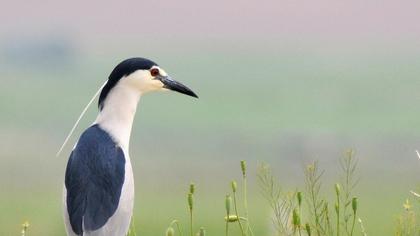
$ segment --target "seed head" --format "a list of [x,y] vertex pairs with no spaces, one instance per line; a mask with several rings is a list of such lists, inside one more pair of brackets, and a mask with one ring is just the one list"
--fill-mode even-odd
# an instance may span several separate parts
[[239,220],[239,217],[236,215],[229,215],[228,217],[226,216],[224,217],[225,221],[230,222],[235,222]]
[[246,166],[247,168],[246,162],[247,161],[243,160],[239,163],[241,164],[241,168],[243,176],[244,177],[246,177]]
[[297,192],[297,197],[299,208],[301,206],[303,197],[302,196],[302,192],[298,191],[300,192]]
[[341,188],[339,184],[337,182],[335,185],[335,191],[337,196],[341,195],[340,194]]
[[306,170],[308,173],[313,173],[315,170],[315,163],[307,165]]
[[354,154],[354,150],[353,149],[349,149],[346,151],[347,157],[348,158],[352,158]]
[[194,209],[193,208],[193,201],[194,203],[193,194],[192,193],[188,193],[188,197],[187,195],[188,201],[188,205],[190,210]]
[[174,236],[175,234],[174,229],[171,227],[169,227],[166,232],[166,236]]
[[231,183],[232,190],[235,194],[236,192],[237,188],[237,184],[236,181],[233,180]]
[[230,213],[232,202],[232,198],[229,194],[227,195],[226,196],[225,202],[226,212],[228,216]]
[[26,221],[22,224],[22,228],[25,230],[27,230],[30,225],[28,221]]
[[195,185],[193,182],[189,184],[191,185],[188,187],[190,187],[189,190],[191,194],[194,194],[195,190]]
[[356,214],[358,205],[358,201],[357,197],[353,197],[352,200],[352,209],[354,214]]

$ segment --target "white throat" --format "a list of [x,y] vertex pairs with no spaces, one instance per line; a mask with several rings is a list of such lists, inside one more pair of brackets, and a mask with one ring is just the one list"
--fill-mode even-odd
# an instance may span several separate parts
[[108,94],[104,102],[103,106],[94,123],[99,125],[103,129],[110,134],[114,141],[124,149],[128,151],[131,132],[134,118],[136,111],[137,105],[141,96],[141,93],[127,83],[120,81]]

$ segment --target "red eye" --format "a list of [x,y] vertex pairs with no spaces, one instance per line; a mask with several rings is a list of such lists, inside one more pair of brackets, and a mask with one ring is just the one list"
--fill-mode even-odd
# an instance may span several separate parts
[[151,75],[154,77],[159,75],[159,69],[155,68],[154,68],[150,70]]

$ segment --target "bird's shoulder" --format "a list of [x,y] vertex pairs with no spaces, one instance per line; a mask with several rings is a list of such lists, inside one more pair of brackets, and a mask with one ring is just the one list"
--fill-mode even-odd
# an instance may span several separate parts
[[[97,152],[107,150],[105,151],[116,150],[121,149],[117,142],[113,140],[110,134],[103,129],[97,124],[90,127],[83,132],[78,141],[73,151],[86,153],[93,154],[102,154]],[[108,156],[111,153],[107,153]]]
[[67,168],[67,171],[80,172],[84,175],[94,175],[96,174],[101,176],[106,175],[120,175],[124,169],[125,161],[124,153],[122,149],[112,138],[109,134],[98,125],[97,124],[90,127],[83,132],[70,156]]

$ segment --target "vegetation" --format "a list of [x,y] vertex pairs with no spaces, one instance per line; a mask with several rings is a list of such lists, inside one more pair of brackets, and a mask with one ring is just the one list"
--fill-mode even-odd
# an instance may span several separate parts
[[[225,235],[228,236],[229,234],[229,225],[233,224],[237,224],[240,230],[241,236],[255,236],[250,225],[248,215],[247,188],[247,183],[246,162],[242,160],[240,164],[241,164],[242,177],[242,184],[243,188],[242,191],[243,195],[242,199],[243,199],[242,205],[243,209],[243,217],[239,213],[239,206],[237,194],[238,192],[238,185],[236,181],[232,180],[230,184],[231,188],[231,193],[226,195],[225,202],[225,206],[226,214],[224,218],[225,224]],[[193,217],[195,185],[192,183],[189,188],[189,191],[187,195],[188,211],[190,217],[189,224],[189,235],[193,236],[195,231],[194,230]],[[173,220],[167,229],[166,234],[167,236],[171,236],[175,235],[174,224],[177,227],[179,235],[182,236],[183,232],[180,225],[178,220]],[[206,235],[205,230],[202,226],[195,235],[200,236]]]
[[[333,201],[328,201],[328,198],[322,195],[322,178],[324,171],[320,170],[317,161],[307,165],[304,172],[305,176],[305,190],[285,191],[281,189],[280,185],[273,176],[269,165],[262,165],[258,175],[262,192],[267,200],[274,214],[273,221],[274,227],[277,235],[292,235],[338,236],[343,235],[350,236],[354,235],[358,211],[358,198],[354,195],[353,191],[357,183],[355,175],[357,160],[354,156],[354,152],[350,149],[341,160],[342,177],[340,183],[336,183],[330,192],[335,194]],[[303,199],[306,199],[305,205]]]
[[[266,164],[260,164],[257,177],[261,193],[266,200],[272,212],[272,231],[270,235],[281,236],[339,236],[368,235],[362,220],[358,213],[358,197],[353,193],[358,181],[356,177],[356,169],[358,161],[355,157],[353,150],[348,150],[341,159],[340,163],[342,175],[339,181],[328,191],[333,197],[324,196],[322,181],[324,171],[320,169],[318,163],[314,162],[307,165],[304,171],[305,188],[301,190],[297,189],[289,191],[284,190],[277,179],[273,175],[270,166]],[[238,198],[239,191],[237,182],[233,179],[230,184],[230,192],[225,197],[225,236],[231,235],[230,228],[236,225],[239,230],[239,234],[232,234],[243,236],[254,236],[252,225],[249,220],[247,188],[247,166],[245,161],[240,162],[242,177],[241,181],[242,187],[242,203]],[[195,236],[206,236],[206,231],[204,227],[197,228],[194,224],[195,207],[194,205],[196,188],[195,184],[191,182],[187,196],[187,209],[189,217],[188,230],[184,235],[183,227],[179,220],[172,220],[166,230],[165,236]],[[394,236],[420,236],[420,225],[418,221],[418,213],[408,198],[403,205],[404,211],[397,218]],[[26,236],[30,224],[26,220],[22,225],[21,235]],[[127,236],[136,236],[134,217]],[[413,197],[418,201],[420,197],[416,192],[411,191]]]
[[[305,181],[305,190],[284,191],[279,183],[273,175],[270,166],[266,164],[261,165],[258,172],[258,179],[262,194],[267,201],[273,213],[273,235],[280,236],[339,236],[368,235],[362,220],[358,215],[358,199],[353,192],[359,180],[355,177],[358,160],[354,157],[354,150],[348,150],[340,162],[342,174],[340,181],[336,183],[330,192],[335,195],[332,201],[328,201],[321,191],[322,187],[322,178],[324,171],[320,170],[317,161],[307,165],[304,171]],[[226,213],[225,220],[225,235],[229,236],[229,224],[237,223],[241,236],[253,235],[252,228],[249,221],[247,202],[246,161],[241,161],[243,192],[243,199],[244,217],[239,214],[237,204],[237,193],[238,189],[236,181],[231,181],[231,194],[226,195],[225,202]],[[408,198],[403,205],[405,211],[397,219],[395,236],[420,236],[420,227],[416,220],[416,214]],[[192,183],[188,195],[188,206],[191,217],[190,224],[190,235],[193,235],[192,213],[194,186]],[[166,236],[176,235],[172,225],[177,225],[179,235],[183,235],[177,220],[174,220],[167,229]],[[201,228],[196,235],[205,235],[205,229]],[[415,197],[420,197],[417,193],[412,192]],[[359,228],[355,228],[357,220]],[[330,206],[334,206],[333,211]]]
[[[304,172],[305,180],[305,191],[296,190],[290,191],[284,191],[279,183],[273,175],[270,166],[266,164],[261,165],[258,172],[259,185],[262,193],[273,213],[273,235],[280,236],[339,236],[368,235],[362,220],[358,215],[358,197],[353,193],[358,181],[356,177],[356,169],[358,161],[355,157],[353,150],[348,150],[340,161],[342,174],[340,181],[336,183],[330,191],[335,196],[331,202],[322,193],[322,177],[325,171],[320,170],[317,161],[307,165]],[[239,228],[241,236],[254,235],[250,224],[247,206],[247,195],[246,162],[241,160],[243,204],[243,216],[239,213],[237,196],[238,186],[236,181],[231,181],[231,193],[226,195],[225,202],[226,215],[225,220],[225,235],[229,236],[229,226],[236,223]],[[416,215],[408,199],[404,204],[404,213],[398,217],[395,236],[413,236],[420,235],[420,228],[416,221]],[[190,235],[193,236],[193,195],[195,187],[191,183],[188,195],[188,207],[190,215]],[[177,220],[173,220],[165,234],[171,236],[175,235],[174,223],[177,227],[179,235],[183,235],[181,228]],[[200,236],[205,234],[204,228],[200,228],[196,235]],[[356,229],[356,220],[359,224]],[[416,197],[420,196],[413,192]]]

